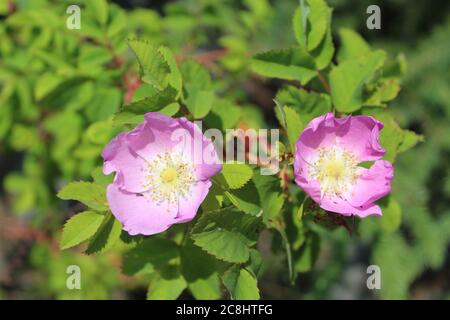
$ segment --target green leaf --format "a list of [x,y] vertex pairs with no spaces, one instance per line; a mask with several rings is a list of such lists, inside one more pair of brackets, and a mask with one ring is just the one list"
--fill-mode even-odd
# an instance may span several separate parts
[[22,173],[12,172],[7,175],[4,180],[3,183],[4,188],[10,193],[20,193],[27,185],[27,177]]
[[85,204],[89,207],[95,210],[104,211],[108,210],[108,207],[106,198],[105,189],[103,186],[88,182],[72,182],[61,189],[57,195],[60,199],[67,200],[76,200],[81,202]]
[[125,125],[136,125],[144,122],[144,114],[138,114],[138,115],[132,112],[124,111],[115,114],[113,120],[114,125],[119,127]]
[[181,272],[183,276],[188,284],[188,288],[196,299],[204,300],[217,299],[221,298],[221,288],[220,279],[217,271],[218,267],[219,261],[192,243],[192,241],[188,241],[181,249]]
[[33,51],[35,57],[44,62],[50,66],[58,70],[66,72],[72,72],[74,71],[74,67],[64,59],[60,56],[54,53],[49,52],[39,49],[35,49],[34,53]]
[[104,145],[107,144],[114,134],[111,120],[106,120],[108,121],[102,121],[96,122],[90,125],[87,129],[85,135],[86,139],[90,142],[96,144]]
[[295,144],[304,128],[304,125],[301,119],[299,114],[292,108],[287,106],[283,107],[286,123],[286,128],[287,136],[291,146],[291,150],[295,150],[294,149]]
[[219,98],[215,97],[213,105],[211,111],[205,119],[204,119],[208,127],[221,129],[223,132],[230,128],[235,127],[240,118],[242,113],[242,109],[229,100],[224,98]]
[[91,68],[102,67],[106,63],[113,59],[112,53],[105,48],[98,46],[90,45],[86,45],[82,46],[78,58],[78,67],[83,70]]
[[[306,90],[297,88],[293,86],[286,86],[279,90],[276,96],[276,100],[279,104],[294,108],[300,116],[302,121],[302,126],[303,128],[313,119],[327,112],[331,111],[331,100],[329,95],[320,93],[306,91]],[[283,122],[279,119],[282,126]]]
[[213,184],[209,190],[209,191],[204,201],[202,202],[201,206],[203,211],[211,211],[220,209],[222,205],[224,197],[222,189],[221,189],[215,184]]
[[177,266],[168,266],[159,273],[154,276],[151,280],[147,295],[147,300],[173,300],[178,298],[187,286],[186,282],[179,270]]
[[319,235],[313,232],[309,232],[306,237],[305,241],[301,247],[298,251],[294,252],[294,267],[296,271],[301,273],[310,271],[314,265],[317,259],[319,253],[320,247],[320,239]]
[[[110,20],[108,24],[107,31],[107,37],[114,40],[120,38],[124,35],[129,23],[128,20],[129,19],[127,13],[119,7],[111,6],[110,9]],[[121,39],[122,45],[123,43]]]
[[212,90],[211,83],[211,78],[207,70],[199,63],[194,60],[190,59],[183,62],[180,67],[180,73],[181,71],[183,81],[187,91],[196,90]]
[[[304,226],[304,222],[303,221],[306,209],[307,204],[308,206],[308,201],[310,201],[312,200],[308,197],[310,196],[305,196],[305,197],[301,203],[293,218],[294,224],[297,226],[295,227],[301,228]],[[301,243],[296,248],[295,244],[293,245],[294,249],[298,249],[300,247]]]
[[223,178],[223,182],[226,187],[230,189],[238,189],[242,187],[252,178],[253,174],[253,170],[249,165],[242,163],[226,163],[222,165],[222,170],[220,174],[217,178]]
[[253,249],[250,249],[250,259],[247,263],[245,267],[247,268],[247,270],[251,272],[255,278],[259,278],[257,277],[262,273],[263,261],[260,251],[256,249],[251,248]]
[[408,67],[408,65],[405,57],[404,54],[398,54],[393,60],[389,60],[386,64],[383,71],[383,78],[386,79],[397,79],[397,80],[405,75],[407,71]]
[[345,28],[341,28],[339,31],[339,35],[341,42],[341,46],[338,53],[338,61],[342,62],[346,60],[351,60],[359,58],[366,55],[370,54],[371,49],[369,45],[359,34],[354,31],[350,29]]
[[314,49],[321,43],[327,32],[327,28],[329,25],[329,21],[331,17],[331,11],[324,0],[308,0],[309,8],[308,20],[310,28],[308,35],[307,44],[308,52]]
[[301,48],[292,48],[276,51],[270,51],[258,54],[253,57],[251,64],[253,71],[263,76],[268,77],[299,81],[301,84],[305,84],[311,80],[316,74],[314,59]]
[[57,144],[62,148],[66,150],[69,150],[78,143],[83,129],[83,119],[80,115],[75,112],[69,111],[60,112],[46,118],[43,123],[45,130],[52,134],[55,139]]
[[244,237],[237,232],[220,229],[199,233],[192,236],[194,243],[206,251],[219,259],[229,262],[240,263],[246,262],[249,258],[249,249]]
[[251,215],[257,216],[261,215],[263,210],[260,205],[260,199],[258,195],[257,190],[253,181],[250,181],[242,187],[238,189],[230,190],[224,192],[225,195],[234,206],[242,211]]
[[383,214],[380,218],[380,223],[382,228],[387,232],[393,232],[400,228],[402,211],[400,205],[392,195],[387,198],[382,200],[384,200],[381,205]]
[[176,115],[179,111],[180,110],[180,106],[179,104],[175,102],[176,103],[172,103],[166,106],[159,111],[160,113],[171,117]]
[[423,135],[419,135],[412,131],[408,130],[403,130],[403,140],[399,146],[397,152],[399,153],[404,152],[412,148],[418,143],[424,141],[424,139]]
[[1,2],[0,5],[0,15],[2,15],[6,16],[7,12],[8,14],[9,8],[9,3],[5,1],[6,2]]
[[421,273],[421,268],[422,261],[421,256],[417,250],[406,243],[404,238],[398,233],[381,233],[375,245],[371,263],[379,266],[381,270],[381,287],[380,294],[383,299],[407,299],[410,291],[410,285],[415,278]]
[[310,52],[318,49],[319,45],[324,43],[324,39],[329,35],[328,44],[330,43],[331,35],[330,25],[331,23],[331,10],[323,0],[307,0],[307,6],[304,1],[300,1],[300,5],[295,11],[293,19],[293,28],[296,39],[302,48]]
[[113,182],[114,174],[105,175],[103,172],[103,168],[101,166],[96,168],[91,172],[92,179],[93,178],[95,183],[97,184],[105,187]]
[[88,6],[89,8],[94,15],[96,19],[102,26],[105,25],[108,19],[108,4],[106,0],[90,0]]
[[[276,99],[274,99],[275,105],[275,114],[281,126],[282,127],[286,129],[287,125],[286,124],[286,115],[284,111],[284,106],[280,104],[280,102]],[[281,90],[280,91],[281,93]]]
[[229,291],[230,295],[233,300],[256,300],[260,298],[259,290],[257,286],[257,281],[255,277],[247,270],[238,266],[232,266],[223,274],[222,279],[224,285],[227,289]]
[[187,60],[180,65],[180,70],[183,77],[185,92],[184,102],[190,113],[196,118],[203,118],[210,112],[215,98],[214,93],[211,87],[211,79],[207,70],[200,64],[192,60]]
[[301,7],[296,8],[293,18],[293,28],[296,40],[300,45],[303,49],[307,47],[307,38],[306,34],[307,24],[307,17],[309,10],[310,9],[303,6],[304,7],[300,6]]
[[288,106],[282,106],[278,100],[275,100],[276,103],[275,114],[280,123],[281,126],[285,129],[289,144],[290,150],[294,150],[295,144],[300,134],[303,130],[305,125],[300,117],[298,112],[292,108]]
[[199,119],[205,117],[210,111],[212,107],[214,100],[214,92],[205,90],[191,90],[188,97],[185,101],[186,106],[189,112],[192,114],[195,119]]
[[215,176],[213,181],[222,191],[229,201],[239,209],[246,213],[257,216],[261,214],[262,210],[259,204],[260,202],[254,183],[250,180],[253,175],[253,170],[248,165],[240,163],[230,163],[228,164],[224,164],[222,171],[219,175]]
[[11,127],[13,122],[13,114],[11,105],[5,104],[7,105],[3,105],[0,109],[0,140],[4,141],[3,140],[3,139],[7,134]]
[[331,71],[330,76],[330,83],[333,101],[335,106],[338,111],[348,113],[353,112],[361,108],[363,101],[362,93],[363,85],[368,82],[371,76],[383,65],[386,55],[383,51],[378,51],[373,52],[368,55],[358,59],[345,61]]
[[102,225],[91,239],[85,253],[89,255],[96,253],[102,253],[108,250],[114,246],[119,239],[122,231],[122,227],[119,221],[115,219],[111,213],[108,213],[104,218]]
[[[280,236],[283,247],[284,246],[286,258],[288,269],[288,277],[292,285],[293,283],[294,285],[295,276],[293,268],[292,247],[288,236],[289,236],[287,232],[289,229],[290,224],[286,224],[286,228],[285,226],[280,224],[278,221],[274,221],[269,223],[269,226],[273,228],[279,232],[279,236]],[[288,216],[289,220],[295,220],[293,216]],[[296,232],[296,236],[297,234],[299,235],[303,233],[297,232]],[[297,229],[294,231],[298,231]]]
[[191,237],[196,245],[217,258],[228,262],[243,263],[249,259],[249,247],[255,245],[260,226],[260,220],[252,216],[244,214],[234,209],[226,208],[226,209],[204,213],[194,227],[191,233]]
[[10,139],[10,142],[13,148],[18,151],[32,150],[34,148],[39,145],[39,140],[38,133],[36,128],[26,126],[21,124],[16,124],[18,125],[13,126]]
[[92,99],[96,97],[94,93],[95,86],[89,77],[85,76],[73,76],[75,77],[70,77],[63,81],[59,82],[57,86],[53,89],[41,99],[41,103],[50,108],[59,109],[63,104],[66,111],[71,111],[79,110],[84,107],[89,103],[91,103]]
[[[161,91],[167,86],[169,81],[168,78],[171,68],[160,51],[149,43],[145,41],[133,39],[128,41],[128,44],[135,54],[139,62],[142,80],[147,83],[153,86],[157,89]],[[167,50],[165,52],[167,55]]]
[[315,60],[316,68],[319,70],[325,69],[331,62],[334,55],[335,49],[333,42],[332,31],[331,33],[331,28],[329,28],[321,44],[315,49],[311,53]]
[[45,73],[38,79],[34,87],[34,93],[35,99],[39,101],[45,97],[58,87],[61,83],[63,79],[59,76],[49,73]]
[[175,102],[176,97],[177,93],[175,89],[168,85],[163,91],[154,93],[154,94],[143,99],[132,103],[124,107],[120,110],[123,112],[138,114],[144,114],[148,112],[154,112],[159,111],[165,107]]
[[94,235],[102,223],[104,216],[103,214],[93,211],[85,211],[71,217],[66,223],[63,230],[62,237],[60,244],[60,249],[63,250],[67,249],[87,240]]
[[281,190],[280,181],[278,177],[274,176],[255,174],[253,177],[253,181],[256,187],[259,197],[261,200],[261,204],[263,211],[262,216],[264,221],[272,220],[277,217],[280,213],[284,203],[284,198],[283,194]]
[[219,38],[219,43],[222,47],[227,49],[227,54],[220,59],[220,63],[227,69],[233,72],[239,71],[243,69],[248,60],[246,56],[248,44],[247,45],[246,39],[236,35],[226,35]]
[[116,88],[99,86],[95,88],[95,94],[93,98],[86,109],[86,114],[91,122],[105,120],[107,120],[118,111],[121,105],[123,100],[121,91]]
[[29,177],[16,173],[11,173],[6,176],[3,183],[6,190],[14,195],[13,211],[19,214],[25,213],[35,207],[37,199],[36,188],[36,184],[31,181]]
[[160,238],[153,237],[151,238],[146,238],[135,247],[125,254],[122,269],[123,273],[127,275],[133,275],[138,274],[151,273],[160,268],[168,264],[172,260],[178,257],[180,253],[179,248],[173,241]]
[[149,84],[145,83],[140,83],[136,90],[134,92],[132,96],[131,102],[136,102],[144,99],[145,98],[153,96],[156,94],[158,94],[158,90],[153,86]]
[[373,92],[369,97],[364,103],[365,106],[384,106],[384,102],[390,101],[396,98],[400,90],[400,86],[397,80],[391,79],[384,79],[378,84]]
[[182,77],[180,69],[178,67],[175,57],[173,53],[168,47],[162,46],[158,49],[162,55],[169,66],[170,70],[170,74],[168,76],[168,83],[179,92],[181,92],[182,88]]

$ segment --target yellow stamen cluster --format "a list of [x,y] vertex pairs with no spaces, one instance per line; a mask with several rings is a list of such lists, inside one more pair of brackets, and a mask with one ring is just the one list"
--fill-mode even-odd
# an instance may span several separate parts
[[348,150],[337,145],[330,147],[320,147],[318,151],[318,155],[310,162],[309,173],[311,177],[319,182],[321,191],[321,196],[330,196],[334,195],[340,197],[344,194],[351,191],[352,187],[356,182],[359,176],[357,173],[358,164],[358,160],[352,151]]
[[191,192],[191,189],[195,182],[193,165],[192,165],[185,161],[183,159],[180,155],[172,155],[167,152],[157,155],[151,162],[147,162],[147,167],[143,170],[145,179],[143,186],[148,191],[143,195],[148,197],[151,200],[158,203],[166,202],[170,205],[178,204],[180,198],[185,198],[189,196]]

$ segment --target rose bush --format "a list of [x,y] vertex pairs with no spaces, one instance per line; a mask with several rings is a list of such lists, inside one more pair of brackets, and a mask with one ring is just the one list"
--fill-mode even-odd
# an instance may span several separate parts
[[[157,10],[145,9],[125,10],[104,0],[80,1],[83,28],[76,30],[63,29],[65,4],[46,1],[11,1],[15,5],[0,8],[0,129],[3,188],[0,212],[0,236],[7,249],[6,258],[17,253],[23,264],[8,263],[0,275],[0,295],[23,294],[20,275],[31,268],[37,280],[26,287],[44,297],[73,298],[143,297],[146,291],[149,299],[189,298],[206,299],[233,298],[332,297],[353,265],[378,264],[382,269],[382,289],[367,294],[383,297],[406,297],[421,286],[423,270],[444,268],[448,233],[445,178],[446,82],[445,27],[420,46],[420,53],[407,49],[412,67],[404,80],[407,65],[404,56],[392,54],[398,47],[376,50],[348,26],[346,6],[352,2],[356,11],[365,9],[363,2],[347,1],[333,12],[323,0],[281,1],[249,0],[237,9],[234,2],[208,1],[172,1]],[[68,292],[65,283],[66,265],[79,265],[83,273],[83,290]],[[212,160],[244,150],[241,161],[201,163],[195,157],[206,152]],[[277,173],[267,176],[265,157],[251,152],[260,147],[274,156],[272,164],[279,165]],[[250,130],[279,129],[279,133],[260,144]],[[208,129],[223,133],[224,145],[213,151]],[[424,138],[415,132],[433,136],[413,151],[407,151]],[[178,142],[200,142],[202,151]],[[377,33],[363,32],[376,45]],[[236,129],[237,135],[226,136],[227,129]],[[273,285],[287,290],[271,290]]]
[[[350,215],[370,219],[382,219],[383,223],[394,223],[389,198],[388,204],[377,201],[390,193],[396,153],[410,149],[421,137],[399,127],[390,113],[384,109],[385,105],[397,96],[400,73],[389,73],[387,68],[401,70],[399,59],[386,63],[386,54],[380,50],[348,50],[349,46],[363,43],[357,34],[345,30],[341,51],[337,52],[338,64],[334,63],[335,50],[331,35],[331,9],[322,1],[308,1],[309,11],[300,5],[293,16],[293,28],[299,47],[263,52],[255,55],[251,61],[250,68],[259,75],[297,82],[298,86],[285,84],[275,96],[275,113],[284,134],[281,141],[271,141],[262,148],[278,151],[276,175],[263,175],[264,160],[249,144],[256,138],[249,131],[262,127],[245,110],[226,101],[226,94],[215,89],[208,71],[199,63],[190,59],[178,61],[167,47],[154,45],[144,40],[130,39],[128,43],[139,62],[142,82],[131,102],[125,103],[111,120],[116,127],[127,129],[115,137],[103,151],[105,175],[116,174],[110,183],[71,183],[60,191],[60,198],[80,200],[104,216],[104,220],[94,234],[81,238],[75,236],[85,227],[76,214],[63,228],[63,248],[87,241],[87,253],[104,252],[123,238],[134,245],[123,261],[123,272],[130,275],[149,273],[154,275],[148,291],[148,298],[177,298],[186,288],[196,298],[206,297],[205,286],[209,288],[208,298],[221,298],[223,286],[234,299],[256,298],[260,296],[257,281],[263,262],[257,245],[262,229],[270,230],[279,245],[274,248],[285,252],[290,281],[295,281],[299,274],[312,269],[318,254],[320,237],[316,228],[334,229],[341,226],[351,233],[354,222],[348,220]],[[212,144],[192,121],[202,118],[202,126],[225,133],[227,129],[238,128],[241,133],[223,138],[222,150],[213,151],[215,161],[206,163],[195,161],[197,155],[203,160],[204,149],[213,150]],[[226,154],[239,150],[244,153],[237,163],[234,158],[220,165],[218,161]],[[103,190],[100,199],[92,199],[87,195],[96,189]],[[174,132],[184,128],[186,139],[174,138]],[[164,260],[152,261],[151,256],[165,251]],[[245,147],[232,147],[238,139]],[[200,141],[201,149],[195,150],[194,144]],[[176,290],[170,289],[171,283],[176,283]],[[175,223],[184,231],[176,231]],[[245,286],[235,285],[244,280]],[[170,273],[170,282],[164,277]],[[206,270],[197,270],[200,265]]]

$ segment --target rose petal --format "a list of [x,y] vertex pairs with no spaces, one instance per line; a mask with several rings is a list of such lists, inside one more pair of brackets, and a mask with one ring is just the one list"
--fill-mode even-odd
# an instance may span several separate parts
[[342,214],[342,215],[347,216],[356,215],[360,217],[366,217],[372,215],[382,215],[380,207],[372,203],[361,206],[356,207],[351,205],[347,200],[339,197],[329,197],[325,196],[319,203],[320,207],[325,210]]
[[179,121],[181,127],[187,130],[191,141],[190,145],[187,149],[186,156],[190,158],[196,166],[196,176],[198,180],[205,180],[215,175],[222,170],[222,166],[216,150],[212,142],[204,136],[200,128],[195,124],[184,118],[180,118]]
[[297,141],[295,147],[295,155],[303,158],[307,162],[314,158],[318,151],[317,150],[322,146],[331,145],[335,143],[335,125],[334,118],[332,113],[328,113],[320,117],[313,119],[304,130]]
[[345,148],[352,151],[356,155],[360,162],[378,160],[385,154],[385,150],[381,146],[379,140],[379,135],[380,131],[383,127],[383,124],[372,117],[368,116],[350,116],[350,121],[341,126],[338,127],[336,133],[338,143]]
[[361,169],[359,173],[360,174],[353,191],[353,195],[349,198],[349,202],[354,206],[358,207],[375,201],[390,193],[391,189],[391,182],[393,178],[394,169],[390,162],[385,160],[379,160],[374,163],[370,169]]
[[153,113],[147,113],[145,116],[145,122],[137,127],[127,135],[127,141],[131,149],[137,154],[150,163],[156,155],[166,152],[170,153],[172,149],[178,142],[171,140],[172,133],[178,126],[177,121],[176,120],[166,116]]
[[126,141],[127,135],[129,133],[122,133],[111,141],[102,152],[102,156],[104,159],[103,173],[107,175],[113,172],[116,172],[116,176],[115,180],[121,188],[130,192],[141,192],[145,190],[143,186],[143,176],[142,172],[145,165],[145,161],[130,149]]
[[211,186],[211,182],[209,181],[198,181],[192,189],[190,196],[185,198],[180,198],[178,209],[179,207],[178,213],[176,217],[176,223],[182,223],[190,221],[194,218],[201,204],[206,197]]
[[145,198],[144,196],[120,190],[116,184],[110,184],[107,189],[107,198],[112,213],[121,223],[123,225],[123,229],[131,235],[135,235],[139,234],[146,235],[150,235],[162,232],[168,229],[171,225],[175,223],[175,218],[177,214],[177,208],[166,204],[157,204]]

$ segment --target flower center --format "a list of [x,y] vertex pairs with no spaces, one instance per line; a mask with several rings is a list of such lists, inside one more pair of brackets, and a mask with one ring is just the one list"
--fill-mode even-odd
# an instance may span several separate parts
[[336,160],[332,160],[327,163],[326,163],[324,167],[324,171],[325,175],[331,178],[338,179],[342,176],[345,170],[344,164],[342,161]]
[[156,156],[152,162],[147,162],[147,167],[143,170],[145,179],[143,185],[147,192],[143,194],[151,200],[159,203],[162,202],[167,202],[170,204],[177,204],[180,198],[187,198],[191,193],[192,186],[195,184],[194,171],[193,165],[185,161],[181,155],[171,154],[166,152]]
[[169,168],[164,169],[161,174],[161,178],[164,183],[170,183],[174,181],[177,177],[177,173],[176,169],[172,167],[167,167]]
[[357,171],[358,167],[358,161],[355,155],[351,151],[336,145],[327,148],[323,147],[319,148],[318,155],[311,161],[309,173],[311,177],[319,182],[321,191],[321,196],[330,195],[340,196],[345,193],[351,191],[353,184],[354,186],[358,177]]

